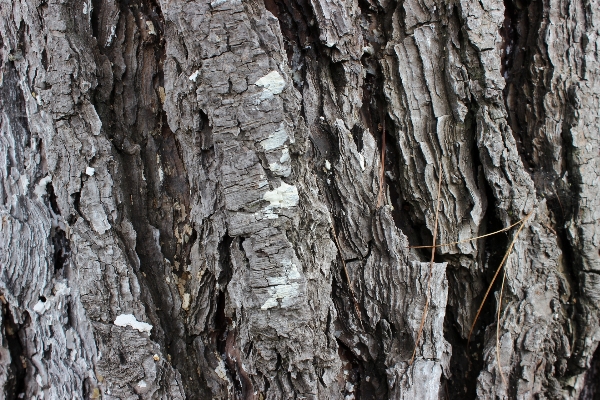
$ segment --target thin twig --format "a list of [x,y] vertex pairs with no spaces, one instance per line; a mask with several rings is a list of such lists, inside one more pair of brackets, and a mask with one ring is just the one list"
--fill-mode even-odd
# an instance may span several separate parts
[[506,275],[506,269],[504,269],[504,272],[501,287],[498,307],[497,314],[496,348],[496,353],[498,368],[502,380],[505,386],[507,386],[507,382],[502,371],[500,355],[499,337],[500,327],[501,310],[502,302],[503,291]]
[[386,147],[385,124],[385,115],[383,116],[382,131],[382,141],[381,160],[380,177],[380,181],[379,192],[377,202],[377,209],[381,206],[382,199],[383,199],[385,179],[385,157]]
[[[442,247],[454,245],[467,242],[472,241],[490,236],[509,230],[523,221],[523,219],[522,219],[507,227],[502,229],[494,232],[475,237],[466,239],[459,241],[443,244],[437,245],[434,247]],[[435,246],[433,246],[409,246],[409,248],[431,248]]]
[[440,160],[438,170],[439,179],[438,177],[438,185],[436,207],[434,227],[433,234],[433,244],[432,248],[429,272],[427,284],[426,295],[426,301],[415,345],[411,359],[408,365],[412,365],[413,363],[423,330],[427,314],[430,298],[429,294],[430,290],[432,273],[434,261],[435,253],[435,243],[437,234],[437,230],[439,213],[440,197],[441,193],[442,173],[442,165]]
[[515,244],[519,234],[532,214],[533,210],[523,219],[521,224],[513,239],[502,260],[496,271],[492,280],[486,292],[477,312],[469,333],[468,337],[468,341],[467,348],[469,345],[471,336],[476,323],[483,307],[499,273],[511,252]]
[[557,235],[557,234],[555,230],[549,225],[544,223],[542,223],[542,225],[549,229],[556,237]]

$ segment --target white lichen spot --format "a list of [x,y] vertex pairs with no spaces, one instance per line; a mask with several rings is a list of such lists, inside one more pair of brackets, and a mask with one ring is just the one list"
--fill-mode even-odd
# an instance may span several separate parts
[[273,212],[272,208],[270,207],[268,207],[263,210],[263,218],[270,219],[276,219],[280,216],[277,213]]
[[198,77],[200,73],[200,70],[196,70],[193,74],[190,75],[188,79],[191,81],[196,82]]
[[363,155],[359,153],[357,155],[359,160],[359,164],[363,172],[364,170],[365,172],[365,159]]
[[111,29],[110,33],[106,41],[106,42],[105,46],[107,47],[111,45],[113,41],[116,36],[116,26],[112,26]]
[[145,388],[147,387],[147,383],[143,380],[142,380],[138,382],[137,386],[141,388]]
[[299,197],[297,188],[293,185],[289,185],[282,181],[281,186],[271,191],[267,191],[263,196],[263,199],[270,202],[270,207],[276,207],[287,208],[292,207],[297,205],[299,201]]
[[327,160],[325,160],[325,167],[327,170],[331,170],[331,163]]
[[190,305],[190,294],[188,293],[184,293],[182,297],[182,309],[187,310],[189,309]]
[[23,192],[25,195],[28,191],[29,185],[30,184],[29,180],[26,175],[21,175],[19,179],[20,184]]
[[299,283],[293,283],[287,284],[278,285],[268,289],[271,297],[260,307],[264,310],[275,307],[279,305],[279,301],[281,301],[281,307],[285,308],[291,304],[293,299],[297,297],[299,293]]
[[269,151],[283,146],[287,139],[288,140],[289,136],[285,128],[284,123],[281,123],[279,128],[274,132],[269,135],[268,138],[261,141],[261,145],[265,151]]
[[162,185],[164,178],[164,171],[162,167],[160,155],[158,153],[156,157],[158,168],[158,173],[160,182]]
[[266,75],[256,81],[254,85],[260,86],[264,88],[261,96],[261,100],[273,97],[273,96],[281,93],[285,87],[286,84],[284,78],[276,71],[271,71]]
[[291,263],[291,261],[289,261],[289,263],[291,266],[290,271],[288,274],[288,279],[297,280],[297,279],[301,279],[301,276],[299,270],[298,270],[296,265]]
[[156,35],[156,31],[154,25],[152,21],[147,21],[145,22],[147,30],[149,35]]
[[70,294],[70,288],[65,284],[59,281],[54,287],[52,291],[53,294],[46,299],[43,303],[41,300],[36,303],[33,308],[34,311],[40,314],[42,314],[52,307],[52,306],[58,302],[58,307],[61,307],[60,299]]
[[62,282],[57,282],[59,283],[56,283],[52,290],[52,292],[55,297],[58,296],[65,296],[70,294],[71,289],[66,284]]
[[269,165],[269,169],[275,174],[280,176],[287,177],[291,174],[291,166],[289,165],[283,165],[279,163],[270,163]]
[[44,313],[46,310],[46,304],[40,300],[40,301],[37,302],[33,308],[34,311],[40,314]]
[[290,159],[289,150],[286,145],[285,147],[282,149],[282,154],[280,158],[280,162],[283,163],[288,162]]
[[150,333],[153,326],[147,323],[143,322],[137,321],[134,315],[130,314],[121,314],[115,319],[114,324],[121,327],[126,327],[128,326],[141,332],[145,332]]
[[216,369],[215,367],[215,373],[222,379],[228,382],[226,369],[224,361],[221,359],[219,359],[219,363],[217,367]]
[[85,170],[86,175],[91,176],[93,176],[95,173],[95,169],[91,167],[87,166],[89,167],[86,167],[86,172]]
[[299,294],[300,284],[297,282],[293,282],[301,279],[302,277],[296,265],[290,260],[283,260],[282,263],[286,268],[287,272],[284,276],[267,277],[267,282],[270,284],[269,291],[270,296],[261,307],[261,309],[266,310],[278,306],[280,303],[283,308],[291,306],[294,300]]

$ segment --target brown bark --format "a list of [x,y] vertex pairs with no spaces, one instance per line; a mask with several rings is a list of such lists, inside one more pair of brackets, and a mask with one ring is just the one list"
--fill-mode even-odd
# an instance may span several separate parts
[[[288,399],[596,398],[600,393],[600,314],[599,79],[599,4],[586,0],[428,0],[327,2],[322,0],[159,0],[0,0],[0,276],[1,312],[0,381],[5,398],[203,398]],[[499,277],[505,276],[498,333],[495,326],[501,279],[497,279],[467,344],[477,310],[511,241],[515,244]],[[440,243],[456,242],[507,227],[530,215],[516,240],[517,228],[482,239],[437,248],[432,264],[430,250],[409,247]],[[428,308],[422,335],[417,339],[426,301]],[[436,198],[441,177],[440,207],[436,218]]]

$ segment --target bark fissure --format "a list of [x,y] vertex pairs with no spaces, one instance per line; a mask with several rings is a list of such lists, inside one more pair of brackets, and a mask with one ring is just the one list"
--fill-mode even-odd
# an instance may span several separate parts
[[[0,0],[0,289],[3,308],[0,341],[0,385],[8,397],[51,398],[437,399],[442,398],[589,398],[597,395],[600,281],[598,165],[598,6],[576,0],[387,1],[263,0]],[[500,282],[494,283],[469,344],[467,338],[481,300],[516,230],[473,241],[467,239],[510,226],[527,216],[527,220],[504,267],[502,308],[497,315]],[[436,243],[461,243],[436,248],[431,266],[429,250],[410,247],[431,244],[437,226]],[[435,205],[441,176],[439,214]],[[420,335],[424,305],[429,307]]]

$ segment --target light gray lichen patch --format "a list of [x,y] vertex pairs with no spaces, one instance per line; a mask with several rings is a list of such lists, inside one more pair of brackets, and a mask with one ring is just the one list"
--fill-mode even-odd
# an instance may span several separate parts
[[49,174],[47,176],[41,179],[36,186],[34,190],[34,194],[39,198],[41,199],[43,196],[47,194],[46,189],[47,185],[52,182],[52,178]]
[[296,265],[289,261],[285,261],[281,262],[289,268],[284,276],[268,277],[267,280],[270,286],[269,289],[269,297],[261,307],[262,310],[266,310],[280,305],[283,309],[293,304],[300,294],[300,283],[296,281],[303,279]]
[[153,326],[147,323],[138,321],[137,320],[134,315],[130,314],[121,314],[114,320],[114,325],[122,327],[130,327],[137,330],[141,332],[145,332],[150,333],[153,327]]
[[282,182],[280,186],[275,189],[271,191],[268,191],[263,195],[263,199],[272,203],[267,207],[274,208],[272,207],[288,208],[292,207],[297,206],[299,201],[299,197],[297,188],[293,185],[289,185],[284,182]]
[[260,98],[262,100],[268,99],[273,97],[273,96],[281,93],[285,87],[286,84],[284,78],[276,71],[272,71],[256,81],[254,85],[260,86],[264,88]]
[[260,142],[261,145],[265,151],[269,151],[277,149],[284,146],[287,139],[288,141],[289,136],[285,128],[284,123],[281,123],[278,129],[272,133],[265,139]]

